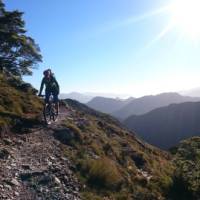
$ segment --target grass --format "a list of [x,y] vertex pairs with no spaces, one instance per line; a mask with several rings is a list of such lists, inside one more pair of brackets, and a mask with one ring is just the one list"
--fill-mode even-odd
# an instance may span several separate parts
[[111,160],[105,157],[94,160],[89,160],[87,164],[88,170],[88,182],[94,187],[101,187],[109,189],[116,189],[122,181],[122,177],[115,163]]
[[11,126],[15,125],[15,124],[16,119],[20,119],[24,118],[25,119],[32,118],[30,119],[37,118],[40,113],[41,113],[42,107],[42,101],[33,93],[34,89],[30,86],[29,90],[26,89],[25,91],[20,88],[21,85],[26,84],[20,80],[14,81],[14,76],[12,79],[9,77],[4,77],[1,73],[0,76],[0,83],[1,81],[0,90],[0,127],[2,128],[5,126]]
[[192,137],[192,138],[182,141],[178,147],[172,149],[172,151],[174,155],[174,162],[176,166],[176,168],[174,178],[174,184],[172,187],[172,195],[177,199],[181,197],[176,194],[180,194],[184,200],[187,199],[200,199],[200,192],[199,194],[200,188],[200,137]]
[[[83,106],[83,110],[81,110],[82,105],[78,105],[76,109],[77,102],[73,103],[70,99],[70,104],[67,106],[73,105],[74,113],[72,119],[66,119],[63,125],[77,133],[79,139],[74,141],[74,145],[64,145],[65,154],[72,162],[76,167],[75,171],[79,179],[85,187],[81,191],[83,199],[103,199],[105,196],[108,199],[119,200],[128,199],[164,199],[167,191],[168,191],[173,180],[171,179],[174,169],[171,159],[168,153],[162,151],[140,141],[132,134],[125,129],[122,128],[116,121],[111,119],[105,115],[94,112]],[[152,177],[150,180],[138,171],[140,170]],[[87,122],[80,127],[78,121],[84,119]]]

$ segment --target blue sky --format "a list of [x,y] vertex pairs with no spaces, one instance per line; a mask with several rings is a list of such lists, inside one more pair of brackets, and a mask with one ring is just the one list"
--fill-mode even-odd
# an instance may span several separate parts
[[23,0],[17,1],[9,0],[5,0],[6,8],[10,10],[17,9],[24,12],[24,18],[28,35],[32,36],[39,45],[43,56],[43,63],[39,63],[39,68],[35,70],[32,77],[25,77],[25,80],[29,81],[37,88],[39,88],[42,77],[43,70],[50,67],[54,72],[60,84],[62,93],[67,93],[72,91],[83,92],[92,92],[126,94],[134,96],[139,96],[164,92],[183,90],[200,86],[200,64],[199,53],[200,51],[199,40],[193,40],[182,33],[183,31],[176,26],[168,31],[164,31],[169,24],[170,20],[173,19],[169,10],[160,12],[161,8],[168,6],[172,0],[67,0],[59,0],[55,1],[51,0]]

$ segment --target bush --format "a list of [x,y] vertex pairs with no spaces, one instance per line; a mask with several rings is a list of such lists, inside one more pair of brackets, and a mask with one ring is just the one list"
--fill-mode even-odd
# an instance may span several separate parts
[[101,158],[97,160],[93,160],[88,163],[89,164],[88,169],[89,167],[89,176],[88,180],[91,185],[95,187],[101,187],[111,189],[116,189],[120,184],[122,180],[122,178],[114,162],[110,160],[107,158]]
[[78,127],[75,127],[77,126],[71,123],[68,123],[67,126],[68,129],[73,133],[74,137],[74,141],[79,143],[80,144],[81,144],[83,140],[82,136],[81,131]]
[[82,140],[81,131],[76,127],[72,124],[68,124],[67,127],[66,129],[66,127],[62,127],[56,130],[54,134],[54,137],[62,143],[67,145],[74,146],[75,146],[77,142],[78,144],[82,143]]
[[39,91],[35,89],[34,89],[31,84],[27,83],[23,83],[17,88],[20,90],[24,92],[28,92],[32,94],[35,94]]

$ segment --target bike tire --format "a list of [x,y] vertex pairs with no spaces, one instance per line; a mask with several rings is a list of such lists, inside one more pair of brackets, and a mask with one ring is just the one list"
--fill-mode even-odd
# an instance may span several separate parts
[[54,112],[53,107],[51,107],[51,112],[50,113],[51,117],[50,115],[52,121],[54,121],[55,116]]
[[52,109],[52,118],[55,123],[56,119],[57,121],[58,115],[56,112],[54,106]]
[[51,122],[51,117],[52,119],[51,114],[51,106],[49,105],[45,105],[44,108],[43,112],[44,118],[44,120],[46,124],[50,124]]

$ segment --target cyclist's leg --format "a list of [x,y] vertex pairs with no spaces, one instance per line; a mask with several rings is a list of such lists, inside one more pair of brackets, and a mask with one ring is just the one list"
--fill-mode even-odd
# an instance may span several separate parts
[[45,105],[49,104],[49,100],[51,93],[52,92],[46,91],[45,92]]
[[56,92],[51,93],[53,94],[53,100],[55,104],[56,113],[58,114],[59,112],[59,104],[58,93]]
[[51,112],[50,114],[49,100],[51,93],[50,92],[46,90],[45,92],[44,107],[43,113],[44,117],[46,123],[49,124],[51,123],[51,115],[50,117]]

